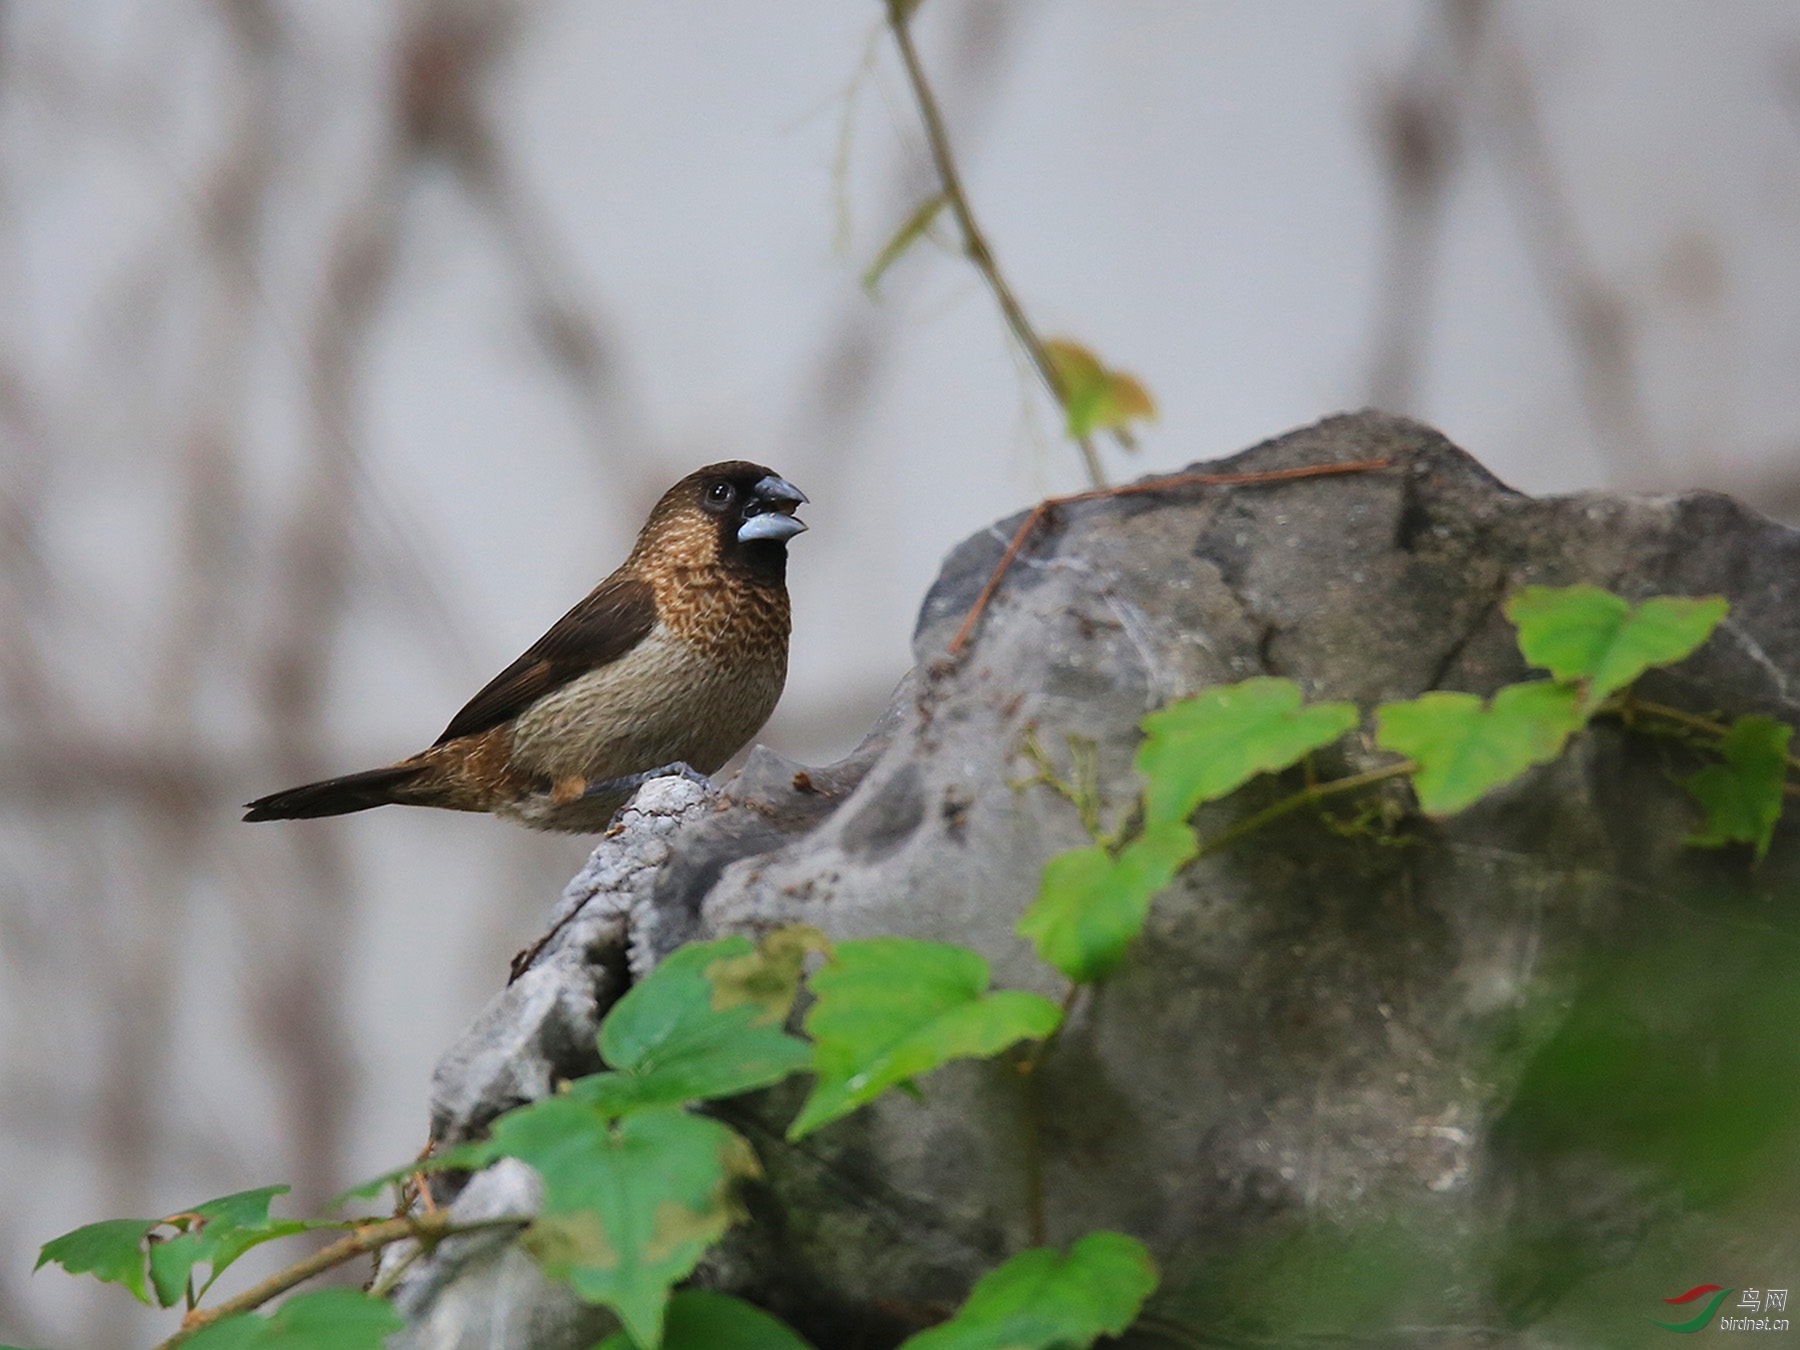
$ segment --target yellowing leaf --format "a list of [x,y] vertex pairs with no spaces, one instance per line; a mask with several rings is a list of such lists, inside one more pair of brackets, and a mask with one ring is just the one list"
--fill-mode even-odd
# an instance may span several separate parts
[[786,1019],[799,986],[804,960],[811,953],[829,953],[830,942],[818,928],[803,924],[787,924],[763,936],[753,951],[723,955],[703,969],[713,991],[712,1006],[714,1012],[724,1012],[747,1003],[759,1008],[759,1021],[764,1024],[778,1024]]
[[775,1083],[810,1063],[810,1047],[782,1031],[783,1022],[795,996],[805,952],[824,939],[779,929],[758,949],[743,935],[684,945],[669,955],[614,1005],[601,1025],[600,1050],[612,1072],[588,1076],[571,1085],[571,1095],[614,1116],[642,1108],[731,1095]]
[[639,1346],[658,1345],[669,1287],[690,1273],[708,1247],[722,1235],[737,1215],[733,1192],[736,1179],[759,1172],[755,1156],[741,1136],[719,1122],[673,1106],[650,1107],[616,1119],[565,1095],[544,1099],[501,1116],[494,1124],[489,1152],[519,1158],[537,1170],[546,1187],[543,1210],[522,1239],[550,1276],[568,1282],[582,1298],[612,1307]]
[[948,202],[947,196],[941,191],[925,199],[909,216],[879,252],[861,278],[864,289],[872,296],[878,295],[880,282],[885,272],[923,236]]
[[1096,426],[1107,427],[1121,424],[1136,419],[1155,419],[1157,412],[1155,401],[1148,389],[1137,377],[1127,372],[1115,371],[1109,373],[1110,408],[1105,419],[1097,422]]
[[1130,373],[1108,369],[1087,347],[1068,339],[1057,338],[1045,340],[1042,347],[1054,373],[1056,389],[1064,408],[1069,434],[1078,439],[1098,430],[1124,427],[1134,420],[1156,417],[1155,401],[1143,383]]

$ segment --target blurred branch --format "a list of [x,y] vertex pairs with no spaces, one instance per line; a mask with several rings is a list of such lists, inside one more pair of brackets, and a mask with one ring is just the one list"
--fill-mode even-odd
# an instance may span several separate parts
[[[870,305],[862,292],[853,292],[826,326],[811,356],[790,431],[778,438],[779,444],[801,446],[816,461],[807,468],[809,482],[818,477],[830,491],[830,476],[846,472],[854,461],[845,452],[854,442],[894,353],[896,334],[893,306]],[[951,55],[938,84],[944,101],[956,109],[965,148],[980,131],[992,107],[997,81],[990,77],[1013,45],[1023,16],[1031,12],[1014,0],[989,0],[985,4],[958,6],[953,12],[959,25],[948,45]],[[899,215],[928,192],[935,194],[935,174],[910,154],[894,156],[888,182],[880,193],[883,218]],[[849,250],[848,167],[852,152],[854,109],[863,77],[859,72],[846,89],[838,147],[833,168],[834,194],[839,203],[840,252]],[[873,32],[865,65],[871,64],[882,29]],[[1027,403],[1034,374],[1026,374]],[[876,708],[885,704],[887,690],[882,688]],[[857,703],[859,717],[869,705]],[[847,735],[867,724],[867,717]]]
[[4,634],[0,657],[0,693],[5,697],[4,709],[18,726],[44,731],[54,724],[56,697],[38,642],[34,613],[50,589],[38,542],[48,454],[39,411],[23,377],[10,363],[0,364],[0,461],[5,467],[0,473],[0,633]]
[[253,756],[222,758],[205,753],[188,742],[135,745],[104,737],[77,738],[53,734],[13,743],[0,750],[0,802],[60,812],[79,807],[103,810],[134,802],[172,805],[179,802],[215,803],[259,780]]
[[[97,1147],[96,1125],[100,1112],[95,1095],[69,1083],[65,1076],[12,1074],[0,1082],[0,1135],[48,1149],[68,1149],[73,1141],[90,1150]],[[154,1143],[161,1160],[178,1168],[223,1176],[244,1164],[239,1140],[186,1123],[164,1119],[154,1122],[158,1130]]]
[[156,1346],[154,1350],[174,1350],[210,1325],[226,1317],[249,1312],[318,1275],[398,1241],[412,1239],[428,1249],[448,1236],[522,1227],[531,1220],[514,1215],[457,1222],[446,1212],[411,1213],[385,1220],[357,1221],[352,1232],[310,1257],[281,1270],[239,1294],[207,1306],[190,1310],[176,1333]]
[[1503,184],[1508,188],[1529,259],[1536,268],[1554,314],[1567,333],[1576,362],[1579,389],[1590,425],[1603,452],[1628,483],[1656,481],[1662,468],[1641,403],[1636,370],[1636,338],[1626,300],[1603,278],[1586,244],[1549,149],[1531,71],[1514,42],[1497,34],[1486,57],[1495,95],[1487,104]]
[[482,84],[513,45],[529,8],[525,3],[472,6],[457,0],[442,0],[421,10],[402,37],[397,80],[398,116],[412,151],[437,156],[452,167],[471,199],[491,221],[504,256],[514,268],[528,324],[581,409],[586,431],[613,467],[641,465],[649,458],[645,420],[626,383],[616,341],[590,304],[576,299],[583,288],[546,212],[539,208],[494,126],[482,95]]
[[1371,391],[1374,403],[1396,411],[1412,411],[1427,347],[1429,310],[1442,235],[1445,203],[1466,124],[1485,130],[1529,261],[1537,274],[1553,317],[1567,334],[1586,420],[1614,475],[1628,482],[1655,481],[1661,467],[1638,387],[1635,334],[1626,301],[1604,280],[1581,233],[1574,209],[1551,154],[1530,70],[1516,45],[1500,31],[1500,10],[1493,0],[1437,0],[1422,49],[1406,78],[1382,99],[1377,128],[1389,198],[1386,252],[1372,344]]
[[191,731],[203,660],[216,652],[234,594],[242,591],[241,551],[247,528],[240,473],[242,413],[248,394],[248,367],[259,295],[256,270],[281,139],[277,105],[282,37],[269,0],[222,0],[219,7],[238,56],[237,105],[228,123],[233,129],[199,200],[196,220],[208,302],[199,326],[203,349],[195,366],[199,384],[180,448],[183,501],[175,526],[184,561],[153,692],[154,706],[172,725]]
[[[272,781],[298,782],[322,776],[326,686],[336,629],[343,616],[360,454],[354,432],[363,353],[392,278],[408,164],[405,148],[396,146],[381,157],[361,192],[341,215],[326,248],[326,276],[308,344],[306,376],[312,415],[310,463],[279,543],[274,615],[261,663],[262,706],[274,746]],[[281,1069],[293,1138],[294,1184],[303,1205],[315,1206],[336,1188],[354,1071],[343,1001],[345,947],[353,894],[341,834],[302,825],[287,835],[298,864],[292,878],[301,895],[277,895],[254,914],[267,940],[260,953],[254,1023]]]
[[1790,44],[1778,60],[1775,75],[1775,82],[1777,95],[1795,130],[1800,132],[1800,42]]
[[[965,253],[989,286],[1015,339],[1019,342],[1057,405],[1066,407],[1063,388],[1043,342],[999,268],[990,245],[975,218],[952,152],[941,111],[925,74],[910,31],[910,20],[920,0],[886,0],[889,27],[895,38],[927,135],[932,159],[946,202],[962,233]],[[1095,487],[1105,486],[1105,475],[1090,436],[1075,437],[1090,480]]]
[[[358,420],[405,230],[409,194],[424,170],[443,163],[496,237],[492,245],[583,415],[612,442],[637,436],[602,327],[571,300],[573,269],[546,214],[534,214],[496,122],[476,96],[532,1],[436,0],[377,9],[372,22],[397,25],[401,42],[366,106],[323,107],[358,87],[277,0],[210,0],[175,23],[138,19],[137,46],[34,23],[21,55],[19,15],[0,7],[1,115],[12,141],[39,151],[0,170],[0,567],[0,881],[0,1024],[8,1028],[5,1091],[42,1081],[92,1081],[91,1101],[9,1096],[45,1133],[30,1136],[0,1121],[22,1165],[5,1171],[0,1202],[35,1205],[34,1185],[121,1213],[153,1211],[141,1197],[180,1184],[222,1193],[252,1155],[316,1202],[338,1188],[356,1083],[347,984],[357,889],[342,831],[305,825],[273,833],[233,828],[227,802],[324,771],[329,685],[358,569],[395,585],[397,612],[449,632],[463,612],[443,603],[441,570],[420,561],[405,507],[384,510]],[[276,1132],[228,1157],[182,1145],[196,1108],[183,1089],[215,1072],[173,1013],[198,1008],[196,986],[215,991],[218,1032],[274,1086]],[[108,228],[73,264],[15,283],[27,254],[8,228],[16,208],[41,231],[33,173],[66,155],[72,200],[49,214],[57,229],[97,208]],[[223,949],[248,969],[218,970],[216,948],[189,949],[195,895],[221,895],[251,939]],[[306,161],[316,128],[362,136],[373,121],[379,161],[358,181],[355,154]],[[99,1298],[76,1340],[97,1350],[128,1343],[130,1308]],[[70,315],[68,353],[45,343],[40,302]],[[238,683],[251,683],[249,714],[268,741],[248,750]],[[0,1311],[6,1329],[44,1343],[10,1305]],[[40,1151],[56,1165],[35,1176],[23,1159]],[[225,1010],[240,988],[247,1019]],[[280,458],[297,441],[297,473]],[[55,1130],[71,1112],[83,1128]]]
[[1467,81],[1481,38],[1490,0],[1442,0],[1427,18],[1427,31],[1409,74],[1382,96],[1375,124],[1388,193],[1387,242],[1372,343],[1371,402],[1393,412],[1417,412],[1418,385],[1427,347],[1448,190],[1458,162]]

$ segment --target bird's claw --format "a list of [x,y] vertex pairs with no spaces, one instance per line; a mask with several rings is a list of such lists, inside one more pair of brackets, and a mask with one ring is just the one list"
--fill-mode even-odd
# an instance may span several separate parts
[[681,777],[710,791],[714,786],[711,779],[683,761],[676,761],[641,772],[586,784],[581,796],[590,797],[632,792],[654,779],[662,777]]

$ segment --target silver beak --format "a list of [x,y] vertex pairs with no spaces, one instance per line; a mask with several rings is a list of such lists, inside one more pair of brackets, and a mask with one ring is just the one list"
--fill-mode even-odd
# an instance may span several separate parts
[[787,480],[774,475],[769,475],[758,481],[753,488],[753,494],[759,500],[791,513],[798,505],[808,503],[809,499],[804,492]]
[[786,480],[773,474],[760,480],[753,489],[754,503],[758,513],[752,515],[740,526],[736,536],[739,542],[762,540],[784,541],[808,529],[807,525],[791,513],[809,500],[801,490]]

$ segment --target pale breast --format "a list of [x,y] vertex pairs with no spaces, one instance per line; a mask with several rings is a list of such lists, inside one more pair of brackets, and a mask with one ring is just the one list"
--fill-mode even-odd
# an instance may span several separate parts
[[678,761],[712,774],[758,730],[775,708],[786,677],[786,641],[746,661],[743,654],[700,649],[661,623],[625,656],[579,678],[538,702],[519,718],[514,730],[512,764],[555,781],[573,776],[594,780],[611,779]]

